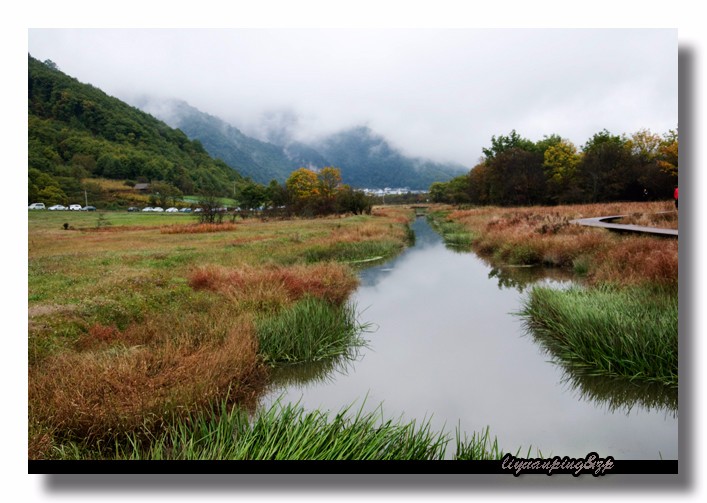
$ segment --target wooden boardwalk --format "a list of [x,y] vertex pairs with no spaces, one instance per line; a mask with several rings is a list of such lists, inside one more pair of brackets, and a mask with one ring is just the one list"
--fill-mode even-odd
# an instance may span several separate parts
[[615,215],[613,216],[607,216],[572,220],[571,222],[581,225],[598,227],[620,232],[630,232],[650,234],[665,237],[678,238],[678,229],[659,228],[625,224],[610,223],[613,221],[626,217],[626,215]]

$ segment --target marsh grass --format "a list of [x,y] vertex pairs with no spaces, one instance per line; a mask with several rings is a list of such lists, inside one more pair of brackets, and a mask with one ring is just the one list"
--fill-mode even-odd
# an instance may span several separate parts
[[490,434],[490,430],[489,426],[480,432],[472,432],[471,438],[458,427],[456,428],[456,450],[454,456],[454,460],[499,460],[503,458],[505,454],[499,446],[497,438],[491,438]]
[[530,293],[520,314],[524,317],[527,328],[547,350],[573,371],[590,375],[616,376],[643,382],[657,382],[667,386],[678,386],[678,299],[672,292],[648,287],[614,288],[606,287],[586,289],[576,287],[561,291],[543,287],[535,287]]
[[214,400],[219,400],[228,393],[231,400],[244,406],[252,406],[265,383],[267,372],[257,356],[257,344],[252,326],[246,318],[235,318],[224,309],[219,313],[212,309],[199,317],[170,312],[159,318],[152,318],[121,331],[113,327],[94,325],[80,341],[76,351],[63,351],[47,357],[29,368],[29,410],[31,421],[53,430],[57,443],[79,439],[88,444],[114,441],[122,435],[137,433],[146,429],[157,432],[166,427],[173,416],[207,407]]
[[[263,222],[256,219],[241,222],[223,232],[195,232],[194,219],[181,215],[156,215],[110,212],[111,227],[96,229],[96,217],[85,212],[37,212],[29,215],[28,274],[29,444],[31,457],[39,459],[54,455],[73,444],[84,454],[99,445],[119,443],[128,435],[144,440],[164,434],[183,414],[205,412],[224,400],[248,410],[268,385],[269,368],[260,352],[254,321],[278,317],[302,308],[301,300],[320,305],[319,312],[337,313],[341,325],[347,299],[358,283],[355,273],[347,264],[330,262],[306,263],[305,251],[328,240],[351,239],[365,245],[382,237],[403,249],[407,209],[396,209],[377,216]],[[68,218],[71,231],[62,228]],[[183,226],[187,232],[178,232],[175,226]]]
[[660,211],[646,212],[634,211],[614,223],[664,228],[678,229],[678,213],[670,206]]
[[448,212],[429,212],[428,219],[432,226],[442,237],[447,246],[465,249],[470,248],[474,240],[474,234],[468,230],[462,225],[454,221],[447,218]]
[[[449,439],[447,433],[432,431],[429,422],[421,422],[385,419],[381,407],[368,413],[348,407],[335,414],[317,411],[307,411],[299,404],[283,405],[278,402],[254,416],[245,411],[222,404],[209,410],[191,414],[176,421],[170,428],[146,441],[144,436],[129,435],[114,447],[89,449],[77,443],[69,443],[56,450],[56,457],[63,459],[173,460],[373,460],[443,460]],[[496,440],[491,440],[487,427],[484,432],[460,439],[457,431],[457,453],[452,459],[469,460],[501,459],[503,455]]]
[[373,258],[387,258],[393,256],[402,251],[403,247],[400,241],[385,240],[381,241],[337,242],[325,245],[318,245],[308,248],[304,253],[304,258],[307,263],[315,263],[324,261],[353,262],[361,261]]
[[664,286],[677,286],[678,240],[636,235],[624,236],[602,229],[586,227],[570,223],[572,219],[624,214],[643,224],[661,226],[657,221],[664,219],[674,222],[675,215],[664,213],[671,204],[664,202],[644,203],[614,203],[564,206],[513,208],[489,207],[438,210],[436,216],[445,220],[444,227],[450,221],[472,233],[472,247],[480,255],[493,258],[497,265],[539,265],[574,269],[591,284],[608,283],[624,285],[658,283]]
[[275,314],[262,317],[256,321],[256,332],[259,343],[259,351],[266,363],[271,365],[321,361],[341,357],[355,358],[356,350],[365,345],[365,341],[361,338],[361,334],[367,330],[367,326],[358,324],[354,306],[350,304],[335,305],[313,297],[306,297]]

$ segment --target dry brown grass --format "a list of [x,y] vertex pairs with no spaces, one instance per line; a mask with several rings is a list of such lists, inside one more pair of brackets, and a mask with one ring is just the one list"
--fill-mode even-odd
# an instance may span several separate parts
[[637,225],[641,226],[674,229],[678,229],[678,213],[673,210],[668,211],[651,213],[631,213],[622,218],[615,223]]
[[678,240],[644,237],[633,237],[625,236],[600,251],[595,258],[595,266],[592,279],[599,282],[610,282],[624,284],[635,284],[645,282],[669,286],[677,285],[678,271]]
[[450,211],[448,218],[461,224],[474,234],[474,250],[501,262],[520,264],[540,263],[560,267],[571,267],[579,258],[588,262],[588,280],[596,282],[610,282],[618,284],[633,284],[646,282],[677,286],[678,268],[678,244],[676,240],[637,235],[620,235],[607,230],[576,225],[569,222],[574,219],[615,215],[630,215],[633,223],[652,226],[663,226],[672,220],[677,227],[676,212],[669,213],[671,202],[651,202],[646,203],[616,203],[546,207],[509,208],[489,207]]
[[342,304],[358,284],[358,280],[349,268],[337,263],[321,263],[310,265],[252,267],[226,268],[212,265],[196,269],[189,275],[188,282],[191,287],[198,290],[209,290],[227,295],[233,299],[266,306],[279,306],[296,301],[306,295],[317,297],[335,304]]
[[[257,357],[257,345],[252,323],[247,317],[227,318],[225,310],[221,310],[221,319],[214,320],[210,330],[205,330],[204,320],[166,318],[149,320],[146,324],[130,326],[123,334],[109,327],[94,327],[94,336],[99,332],[121,340],[122,344],[102,345],[93,344],[94,349],[77,352],[62,352],[30,368],[29,391],[30,416],[40,424],[52,425],[64,437],[81,439],[87,442],[114,439],[125,433],[148,431],[156,432],[176,415],[208,407],[212,401],[226,397],[232,402],[245,406],[254,405],[267,373]],[[33,442],[43,445],[40,434]]]
[[239,226],[234,223],[196,223],[185,225],[185,224],[165,226],[160,228],[160,232],[164,234],[197,234],[204,233],[227,232],[236,230]]
[[410,222],[414,217],[414,215],[407,206],[384,206],[382,207],[374,207],[371,213],[375,216],[391,219],[396,223],[405,224]]

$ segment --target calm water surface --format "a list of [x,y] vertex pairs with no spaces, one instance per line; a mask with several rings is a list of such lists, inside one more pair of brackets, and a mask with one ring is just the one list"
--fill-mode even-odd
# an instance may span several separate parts
[[[422,217],[413,223],[417,243],[391,262],[360,272],[361,284],[352,299],[359,309],[361,322],[373,324],[375,331],[363,335],[370,342],[356,361],[337,371],[322,372],[314,368],[303,369],[310,379],[285,374],[263,402],[266,407],[279,397],[284,402],[300,402],[306,409],[336,412],[349,405],[371,412],[381,406],[385,419],[429,420],[435,431],[446,430],[453,439],[457,427],[468,434],[488,428],[504,451],[527,453],[529,446],[535,456],[538,448],[544,456],[583,456],[592,451],[619,459],[678,459],[677,392],[667,392],[661,387],[638,387],[613,380],[581,378],[566,372],[524,328],[520,317],[512,313],[519,312],[529,279],[495,270],[471,252],[459,253],[449,249]],[[535,280],[560,287],[564,285],[556,280]]]

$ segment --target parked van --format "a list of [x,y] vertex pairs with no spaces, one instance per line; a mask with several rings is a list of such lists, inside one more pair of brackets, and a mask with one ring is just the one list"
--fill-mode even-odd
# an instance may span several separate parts
[[44,203],[34,203],[30,205],[29,205],[28,209],[31,210],[42,210],[46,209]]

